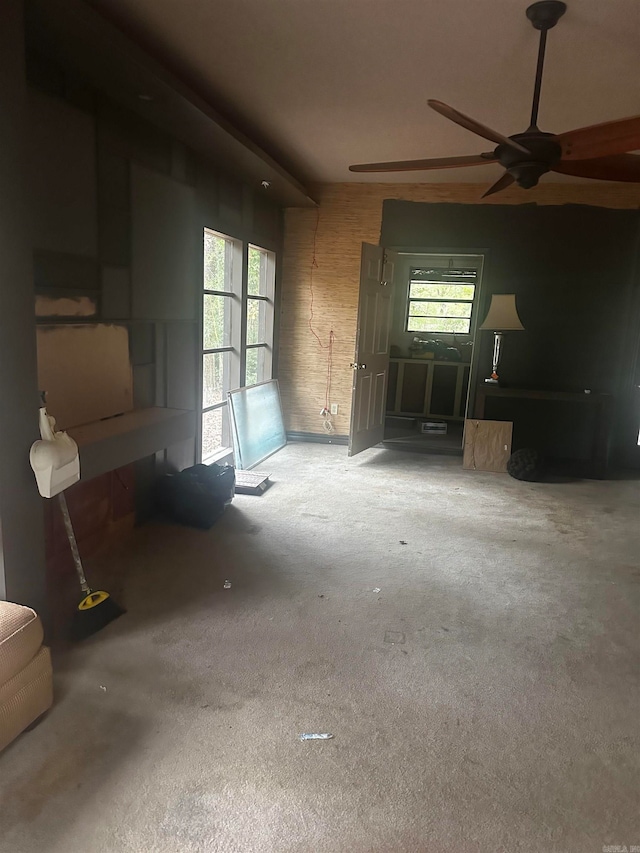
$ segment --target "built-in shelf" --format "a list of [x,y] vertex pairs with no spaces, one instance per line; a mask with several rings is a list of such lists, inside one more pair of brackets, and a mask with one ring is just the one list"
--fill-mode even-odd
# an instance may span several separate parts
[[468,387],[470,366],[468,362],[444,361],[420,358],[390,358],[386,411],[388,415],[430,418],[446,418],[452,420],[464,420]]
[[130,411],[111,418],[68,429],[68,433],[79,446],[81,479],[86,480],[144,458],[173,445],[196,437],[196,412],[182,409],[152,407]]

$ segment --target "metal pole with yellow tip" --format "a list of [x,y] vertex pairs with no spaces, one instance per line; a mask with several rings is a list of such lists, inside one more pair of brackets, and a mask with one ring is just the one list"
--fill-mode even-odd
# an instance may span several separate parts
[[64,491],[57,495],[64,521],[65,527],[73,558],[75,567],[84,596],[78,604],[74,617],[72,628],[72,639],[81,640],[96,632],[125,612],[111,597],[109,593],[103,590],[92,591],[86,579],[78,549]]

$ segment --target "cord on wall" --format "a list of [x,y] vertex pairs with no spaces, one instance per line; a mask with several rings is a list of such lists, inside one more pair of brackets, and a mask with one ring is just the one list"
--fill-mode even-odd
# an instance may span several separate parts
[[330,400],[332,376],[332,369],[333,347],[336,337],[334,331],[330,329],[328,343],[324,345],[313,324],[314,316],[314,271],[318,268],[317,255],[317,237],[320,215],[319,206],[316,211],[316,218],[313,235],[312,257],[309,276],[310,303],[308,324],[311,333],[315,338],[321,349],[327,350],[327,375],[325,393],[325,404],[321,412],[323,419],[323,429],[330,434],[334,431],[330,410]]
[[313,235],[313,245],[309,279],[310,303],[310,308],[308,324],[312,334],[316,339],[319,345],[323,349],[328,349],[331,345],[331,339],[328,344],[323,344],[319,336],[313,327],[314,311],[314,270],[318,268],[316,252],[317,242],[317,234],[319,225],[320,211],[318,206],[316,213],[316,220]]
[[332,375],[333,346],[335,339],[335,335],[332,329],[330,330],[329,337],[327,367],[327,374],[325,400],[325,409],[329,410],[330,406]]

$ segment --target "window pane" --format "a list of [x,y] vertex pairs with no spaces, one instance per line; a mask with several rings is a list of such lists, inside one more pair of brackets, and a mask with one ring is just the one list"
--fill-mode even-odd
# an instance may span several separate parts
[[272,378],[266,375],[265,368],[266,353],[267,351],[266,347],[255,347],[247,350],[246,367],[245,386],[256,384]]
[[462,318],[450,318],[414,317],[410,316],[408,320],[407,331],[434,332],[445,332],[468,333],[470,328],[470,320]]
[[202,414],[202,451],[201,456],[203,463],[218,451],[229,446],[228,414],[226,405]]
[[474,300],[475,285],[471,284],[463,284],[441,283],[417,281],[410,281],[410,298],[423,298],[436,299],[443,298],[451,300]]
[[246,369],[245,386],[257,384],[258,380],[258,348],[254,349],[248,349],[246,355]]
[[212,349],[230,345],[232,297],[204,294],[203,299],[203,349]]
[[248,295],[267,295],[266,267],[267,261],[267,253],[255,247],[249,246],[248,251]]
[[204,289],[227,291],[231,290],[231,270],[232,242],[206,229],[204,229]]
[[266,343],[266,311],[267,305],[263,300],[253,299],[249,298],[247,304],[247,345],[262,343]]
[[411,302],[409,311],[412,316],[449,317],[461,317],[470,318],[471,314],[472,304],[461,302]]
[[224,401],[229,387],[229,380],[230,352],[222,353],[208,353],[203,356],[203,392],[202,407],[205,408]]

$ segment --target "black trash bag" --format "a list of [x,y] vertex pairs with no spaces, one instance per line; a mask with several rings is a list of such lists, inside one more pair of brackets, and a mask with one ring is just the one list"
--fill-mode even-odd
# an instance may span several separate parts
[[523,448],[512,453],[507,463],[507,470],[510,475],[516,479],[524,481],[538,481],[543,477],[545,469],[544,459],[537,450],[530,448]]
[[156,493],[157,504],[164,514],[177,523],[202,529],[209,529],[224,512],[226,506],[231,503],[235,490],[235,472],[232,466],[204,465],[196,465],[177,474],[164,476],[159,480]]
[[201,464],[196,465],[186,470],[188,472],[192,472],[199,482],[203,484],[213,496],[222,498],[227,506],[231,503],[235,494],[235,468],[231,465],[220,465],[214,463],[209,465]]

